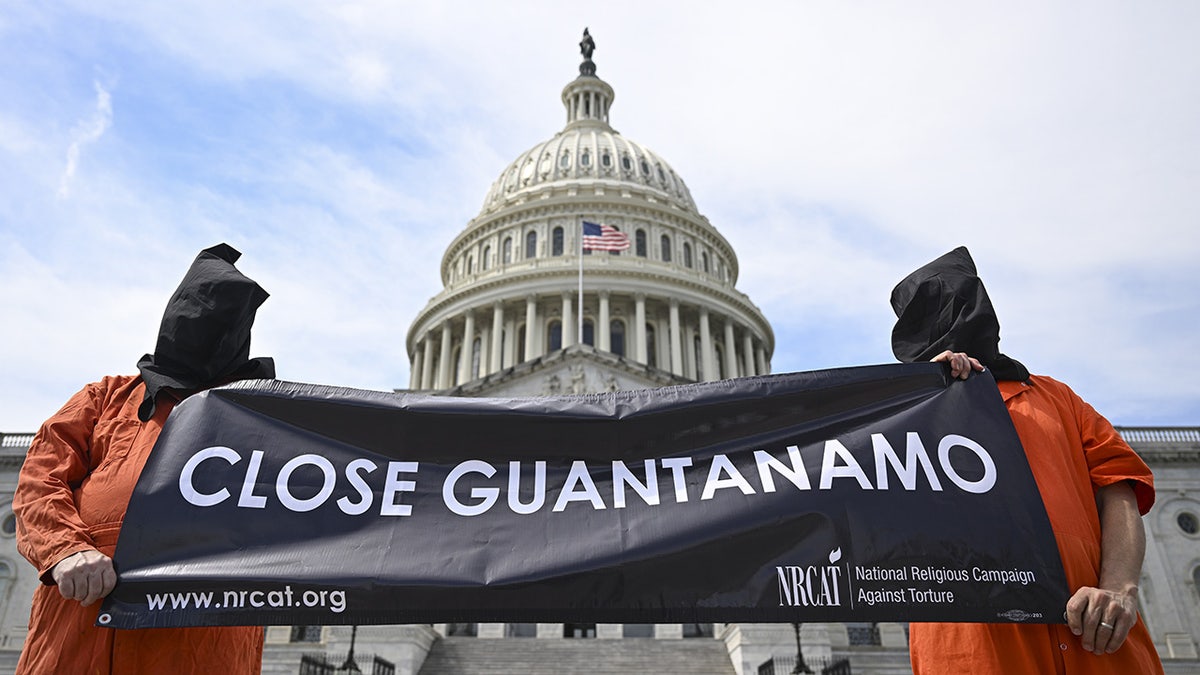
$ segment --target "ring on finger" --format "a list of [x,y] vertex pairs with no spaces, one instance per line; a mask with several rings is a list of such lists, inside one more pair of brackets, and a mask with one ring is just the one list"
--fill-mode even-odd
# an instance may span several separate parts
[[1115,629],[1115,625],[1102,621],[1099,624],[1101,627],[1109,629],[1110,631]]

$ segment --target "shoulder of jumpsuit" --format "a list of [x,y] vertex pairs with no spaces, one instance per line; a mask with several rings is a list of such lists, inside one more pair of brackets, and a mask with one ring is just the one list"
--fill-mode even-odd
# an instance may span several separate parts
[[997,386],[1005,402],[1030,391],[1036,384],[1035,380],[1039,377],[1031,374],[1028,380],[1024,381],[1008,380],[997,380]]

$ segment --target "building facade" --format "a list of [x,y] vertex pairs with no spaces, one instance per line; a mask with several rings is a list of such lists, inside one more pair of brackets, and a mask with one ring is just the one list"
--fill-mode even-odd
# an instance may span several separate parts
[[[775,336],[764,314],[736,286],[739,268],[735,250],[698,209],[684,181],[663,158],[609,125],[615,90],[596,75],[586,37],[580,74],[561,91],[567,122],[562,130],[518,156],[490,187],[481,210],[448,245],[440,267],[443,289],[418,313],[406,336],[412,391],[459,396],[521,396],[592,393],[769,374]],[[575,672],[569,659],[581,660],[579,672],[606,672],[598,664],[637,654],[673,664],[656,670],[755,674],[767,662],[788,673],[799,643],[810,666],[846,659],[855,673],[909,673],[905,624],[704,624],[638,625],[554,624],[459,624],[392,626],[274,626],[268,628],[264,673],[297,673],[305,654],[323,654],[335,665],[354,660],[367,673],[374,654],[402,674],[456,672],[530,672],[530,659],[553,660],[558,672]],[[1200,428],[1122,428],[1121,433],[1155,471],[1159,500],[1145,520],[1148,545],[1142,583],[1142,614],[1170,673],[1200,673]],[[17,553],[11,504],[17,473],[33,434],[0,434],[0,673],[12,671],[24,640],[36,573]],[[612,226],[629,241],[624,251],[584,250],[581,241],[583,221]],[[600,649],[562,649],[567,641]]]

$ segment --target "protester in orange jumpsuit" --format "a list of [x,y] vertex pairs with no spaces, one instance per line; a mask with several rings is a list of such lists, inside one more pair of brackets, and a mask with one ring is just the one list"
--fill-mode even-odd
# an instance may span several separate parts
[[910,274],[892,292],[891,302],[898,318],[892,337],[894,353],[903,362],[946,360],[949,353],[967,352],[977,370],[986,367],[992,372],[1021,441],[1047,511],[1072,594],[1063,612],[1068,624],[953,624],[915,623],[910,626],[910,654],[915,675],[1066,674],[1150,675],[1164,671],[1144,623],[1138,617],[1138,583],[1145,550],[1145,535],[1140,516],[1148,512],[1155,499],[1152,473],[1107,421],[1065,385],[1046,376],[1030,375],[1023,365],[999,352],[999,323],[969,253],[962,246]]
[[42,426],[27,453],[12,504],[18,523],[18,549],[38,570],[43,584],[35,591],[26,643],[16,672],[20,674],[220,673],[236,675],[261,672],[263,637],[262,627],[239,627],[121,630],[96,627],[100,599],[110,593],[117,581],[111,558],[134,485],[171,409],[183,397],[206,388],[239,379],[275,377],[272,359],[249,359],[250,330],[257,310],[269,295],[232,265],[241,254],[223,244],[201,251],[167,305],[154,353],[145,355],[138,364],[140,376],[112,376],[88,385]]

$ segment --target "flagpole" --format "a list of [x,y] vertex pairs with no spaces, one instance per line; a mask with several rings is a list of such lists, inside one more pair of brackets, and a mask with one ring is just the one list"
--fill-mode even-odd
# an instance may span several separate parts
[[577,309],[578,319],[578,331],[576,335],[576,343],[580,345],[583,341],[582,331],[583,325],[583,242],[584,234],[583,221],[581,216],[577,229],[577,235],[579,238],[579,249],[578,253],[579,261],[578,288],[578,305]]

